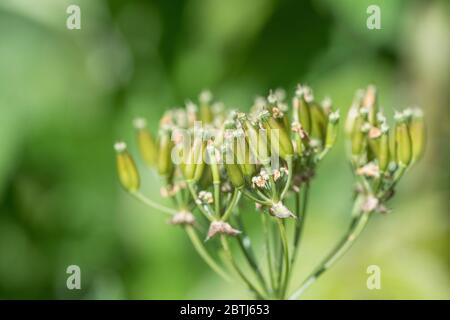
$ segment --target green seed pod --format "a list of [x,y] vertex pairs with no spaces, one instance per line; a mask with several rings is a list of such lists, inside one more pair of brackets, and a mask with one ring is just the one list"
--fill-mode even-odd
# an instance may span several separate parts
[[188,127],[193,127],[198,117],[197,112],[198,114],[198,109],[196,105],[191,101],[187,101],[185,105]]
[[339,116],[339,111],[334,111],[336,112],[331,112],[328,118],[327,130],[326,133],[325,148],[328,149],[332,148],[334,145],[337,137],[338,131],[338,126],[340,115]]
[[161,176],[169,177],[172,173],[173,169],[173,165],[171,157],[172,147],[173,149],[173,143],[171,140],[170,133],[166,130],[161,130],[160,136],[160,140],[158,158],[158,171]]
[[145,119],[141,118],[134,119],[134,125],[136,129],[136,136],[139,148],[140,154],[145,163],[150,167],[156,166],[158,154],[157,146],[151,134],[147,128],[147,124]]
[[345,132],[350,138],[354,132],[355,122],[359,115],[359,110],[362,102],[363,92],[362,90],[358,90],[355,95],[351,106],[348,111],[345,123]]
[[298,119],[303,128],[308,135],[311,133],[311,114],[309,102],[305,100],[305,96],[303,90],[297,90],[296,97],[294,97],[293,102],[294,115],[294,119]]
[[[261,120],[264,126],[268,133],[272,149],[273,148],[277,151],[282,158],[285,159],[292,156],[294,152],[291,140],[289,135],[287,131],[282,122],[278,122],[273,116],[268,115],[265,117],[263,116]],[[278,135],[278,140],[279,146],[272,140]]]
[[239,189],[243,187],[245,182],[244,177],[238,165],[234,163],[226,163],[225,165],[228,176],[233,186],[237,189]]
[[[190,181],[195,180],[197,166],[203,162],[202,156],[203,146],[204,144],[201,134],[195,137],[192,145],[188,152],[183,168],[183,173],[185,180]],[[201,168],[198,170],[202,170],[205,168]]]
[[377,120],[378,105],[377,96],[377,90],[375,86],[373,85],[369,85],[366,91],[363,99],[362,104],[363,107],[368,109],[368,120],[371,125],[376,126],[378,125]]
[[362,155],[364,146],[365,145],[366,135],[363,131],[363,126],[365,122],[363,117],[359,114],[355,120],[353,131],[351,139],[352,155],[356,157],[358,157]]
[[209,165],[211,170],[213,183],[215,184],[219,184],[221,179],[220,178],[220,173],[219,168],[216,157],[217,150],[216,149],[212,143],[211,143],[207,146],[207,150],[209,161]]
[[412,146],[411,139],[406,121],[406,120],[402,114],[396,114],[396,133],[395,131],[396,138],[396,144],[397,160],[400,166],[407,166],[410,164],[412,157]]
[[194,180],[195,181],[199,181],[202,177],[206,167],[205,156],[206,158],[206,145],[205,141],[202,145],[199,157],[197,160],[197,164],[195,169]]
[[256,166],[251,159],[251,154],[250,149],[245,139],[245,137],[242,132],[242,137],[238,136],[237,138],[236,136],[235,146],[237,162],[239,165],[241,170],[245,177],[252,177],[256,171]]
[[114,146],[116,153],[116,158],[117,170],[121,184],[124,189],[129,192],[135,192],[139,190],[140,182],[139,174],[136,166],[134,161],[131,156],[128,152],[126,148],[126,144],[123,142],[117,142]]
[[302,130],[303,130],[300,123],[296,121],[294,121],[291,126],[293,133],[293,139],[295,146],[295,152],[300,156],[302,156],[303,152],[304,152],[303,137],[304,134]]
[[327,118],[324,111],[320,106],[315,103],[310,104],[311,120],[311,137],[316,139],[320,141],[323,145],[325,139],[327,127]]
[[213,120],[213,113],[211,107],[212,95],[210,91],[202,91],[199,96],[200,108],[200,113],[199,111],[200,119],[202,122],[207,124],[212,122]]
[[379,168],[381,172],[385,172],[388,167],[390,159],[390,155],[389,136],[389,127],[385,124],[383,124],[381,128],[382,133],[380,137],[379,144],[378,160]]
[[423,118],[423,112],[419,109],[415,109],[409,126],[409,130],[411,138],[412,144],[412,158],[413,162],[418,161],[423,154],[424,151],[426,137],[425,134],[425,126]]
[[204,167],[203,173],[198,181],[196,181],[196,182],[201,190],[202,190],[206,189],[210,187],[213,181],[212,180],[212,176],[211,171],[209,167],[210,167],[209,165],[205,164],[205,169]]
[[248,119],[244,118],[240,120],[242,124],[249,147],[253,154],[261,163],[266,164],[270,161],[270,155],[267,135],[267,131],[258,129],[255,128]]

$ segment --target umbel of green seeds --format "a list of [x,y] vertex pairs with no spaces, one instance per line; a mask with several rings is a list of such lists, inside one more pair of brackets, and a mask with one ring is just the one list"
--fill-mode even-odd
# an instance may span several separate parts
[[139,174],[136,166],[134,161],[129,153],[128,153],[126,145],[124,142],[117,142],[114,146],[116,153],[116,160],[117,170],[120,182],[124,189],[129,192],[134,192],[139,190],[140,183]]

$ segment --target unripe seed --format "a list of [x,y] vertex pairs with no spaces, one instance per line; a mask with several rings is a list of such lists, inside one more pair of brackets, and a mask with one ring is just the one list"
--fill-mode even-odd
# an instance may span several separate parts
[[248,177],[252,177],[254,174],[256,170],[256,166],[251,159],[251,154],[250,149],[243,135],[241,140],[239,137],[236,138],[235,145],[236,154],[237,162],[239,165],[244,176]]
[[379,144],[378,160],[379,168],[381,172],[385,172],[389,164],[390,158],[389,134],[389,127],[385,124],[383,124],[381,129],[382,133],[380,137]]
[[251,123],[248,119],[241,119],[247,142],[254,156],[262,163],[268,163],[270,156],[268,144],[267,133],[265,130],[257,130]]
[[365,144],[366,136],[362,129],[363,129],[364,120],[362,116],[360,115],[359,114],[355,121],[352,135],[351,139],[352,153],[353,156],[360,156],[363,152],[363,148]]
[[199,153],[199,157],[201,157],[197,159],[196,167],[195,168],[195,172],[193,180],[195,181],[199,181],[202,177],[205,170],[206,164],[205,160],[206,152],[206,143],[202,143],[202,147],[200,152]]
[[301,125],[299,122],[294,121],[291,126],[291,130],[293,131],[293,136],[295,147],[295,152],[300,156],[302,156],[304,149],[303,143],[303,139],[305,134]]
[[332,148],[335,143],[338,132],[338,125],[340,116],[339,115],[339,111],[338,111],[330,113],[328,118],[328,122],[326,135],[325,146],[326,149]]
[[371,125],[376,126],[377,124],[377,118],[376,116],[378,111],[377,90],[375,86],[373,85],[369,85],[365,93],[362,104],[363,104],[363,107],[368,109],[368,120]]
[[217,158],[217,150],[214,146],[212,141],[210,141],[208,146],[207,147],[207,152],[209,161],[209,165],[211,170],[213,183],[217,184],[220,183],[220,173]]
[[348,111],[345,123],[345,132],[348,136],[352,136],[354,131],[356,119],[357,119],[360,113],[359,112],[360,107],[362,102],[363,93],[365,93],[361,90],[358,90],[355,95],[351,106]]
[[[292,156],[294,152],[292,144],[290,137],[285,128],[283,124],[279,122],[271,116],[269,115],[262,118],[263,124],[268,133],[271,145],[279,154],[283,159]],[[278,143],[271,140],[278,135]],[[275,129],[275,132],[271,131]]]
[[409,126],[409,130],[411,138],[412,144],[412,160],[417,161],[422,155],[424,151],[426,138],[425,133],[425,126],[421,109],[415,109],[413,112],[413,116],[411,122]]
[[200,107],[200,111],[199,113],[200,119],[203,123],[208,124],[212,122],[213,118],[213,113],[211,107],[212,95],[210,91],[202,91],[199,96]]
[[163,130],[160,135],[160,143],[158,157],[158,170],[159,174],[166,177],[170,176],[173,170],[173,165],[171,157],[171,154],[173,146],[169,132]]
[[300,123],[307,134],[311,134],[311,113],[309,103],[305,101],[303,94],[299,94],[301,95],[294,97],[293,102],[293,110],[294,108],[295,117],[293,118],[297,118],[300,122]]
[[197,166],[202,162],[201,156],[202,158],[202,149],[203,145],[202,138],[201,136],[196,136],[198,137],[195,137],[192,145],[188,152],[183,168],[183,172],[184,176],[187,181],[191,181],[194,180],[195,175]]
[[150,167],[155,166],[157,162],[158,154],[157,146],[151,134],[147,128],[146,120],[142,118],[138,118],[134,120],[134,125],[137,131],[136,136],[139,148],[140,154],[145,163]]
[[234,163],[226,163],[225,165],[228,176],[232,184],[235,188],[239,189],[243,187],[245,182],[244,177],[238,165]]
[[134,161],[131,156],[128,152],[126,148],[126,144],[123,142],[117,142],[114,146],[116,152],[116,156],[117,170],[121,184],[126,191],[130,192],[134,192],[139,190],[140,181],[138,172]]
[[411,161],[412,157],[412,145],[407,123],[405,118],[401,115],[396,115],[396,119],[397,123],[396,128],[396,144],[397,160],[400,166],[408,166]]
[[316,103],[312,103],[310,107],[311,117],[311,137],[316,139],[318,140],[323,144],[325,139],[327,127],[327,118],[325,114],[323,109],[318,105]]

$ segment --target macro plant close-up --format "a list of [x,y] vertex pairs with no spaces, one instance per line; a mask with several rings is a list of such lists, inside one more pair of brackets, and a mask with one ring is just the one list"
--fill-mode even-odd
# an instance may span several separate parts
[[[117,142],[114,146],[117,156],[117,172],[123,188],[133,196],[151,208],[151,213],[158,212],[170,215],[169,223],[183,227],[198,253],[217,274],[226,280],[230,280],[229,272],[224,266],[229,266],[256,299],[296,299],[346,252],[364,229],[373,214],[387,214],[390,210],[385,203],[393,197],[398,181],[422,155],[425,145],[425,128],[422,109],[408,108],[395,113],[393,122],[389,123],[379,105],[376,88],[372,85],[356,93],[345,122],[349,160],[356,180],[354,188],[348,191],[353,194],[350,225],[343,238],[294,292],[289,293],[291,273],[294,267],[308,209],[308,194],[316,174],[320,174],[320,162],[333,147],[337,137],[340,116],[339,109],[335,110],[329,97],[319,103],[308,86],[298,85],[291,103],[287,101],[285,90],[277,89],[266,97],[257,97],[249,113],[225,109],[223,102],[215,101],[209,91],[200,92],[198,105],[188,100],[185,108],[170,109],[162,116],[157,134],[151,132],[143,118],[135,118],[136,139],[141,158],[150,170],[156,171],[162,181],[161,196],[170,198],[174,206],[164,207],[140,192],[140,174],[124,141]],[[244,225],[242,215],[260,215],[259,231],[262,235],[263,252],[256,252]],[[247,274],[236,260],[234,251],[239,251],[251,271]],[[255,208],[242,210],[239,203],[245,199]],[[239,249],[231,250],[230,240],[236,241]],[[207,250],[213,240],[217,240],[212,249]]]
[[378,300],[450,300],[450,178],[449,174],[450,104],[450,2],[446,0],[128,0],[0,0],[0,303],[4,300],[144,300],[107,303],[110,311],[121,305],[140,306],[156,314],[163,310],[167,318],[189,316],[255,316],[280,317],[291,306],[296,310],[319,309],[312,300],[367,300],[367,310]]

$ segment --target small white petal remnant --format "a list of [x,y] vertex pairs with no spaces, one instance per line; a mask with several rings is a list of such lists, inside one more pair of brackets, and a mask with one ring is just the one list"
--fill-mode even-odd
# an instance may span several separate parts
[[379,178],[380,174],[379,166],[372,162],[371,162],[357,169],[357,174],[363,176],[374,178]]
[[146,119],[142,118],[143,117],[138,117],[133,120],[133,124],[136,129],[142,129],[146,127],[147,126],[147,122]]
[[174,225],[193,225],[195,222],[195,218],[191,212],[185,211],[181,211],[177,213],[176,213],[169,222]]
[[280,202],[276,203],[274,203],[270,209],[270,213],[275,216],[279,218],[287,218],[291,217],[296,218],[294,214],[285,206]]
[[116,151],[117,152],[122,152],[126,150],[126,146],[127,147],[125,142],[121,141],[114,143],[114,148]]
[[375,210],[378,207],[379,201],[377,198],[371,195],[369,195],[365,200],[362,205],[361,209],[365,212],[371,212]]
[[198,200],[199,200],[204,204],[209,204],[213,203],[213,197],[211,192],[205,191],[200,191],[198,195]]

